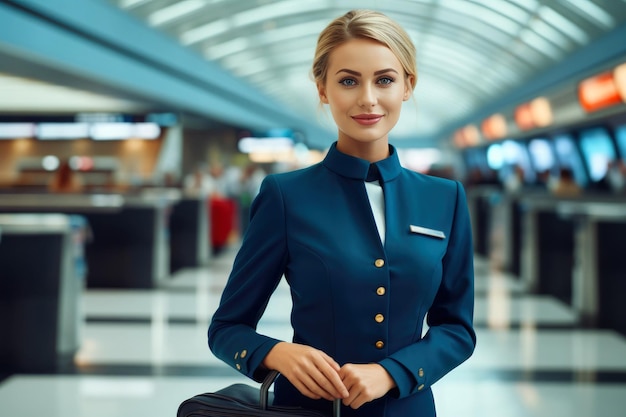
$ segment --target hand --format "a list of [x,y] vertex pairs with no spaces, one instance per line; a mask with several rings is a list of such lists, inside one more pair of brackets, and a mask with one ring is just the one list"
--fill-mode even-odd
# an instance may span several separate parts
[[396,386],[395,382],[385,368],[378,364],[346,364],[339,370],[339,374],[350,395],[343,399],[343,404],[356,409],[360,407],[364,404],[383,396],[390,390]]
[[305,345],[284,342],[280,342],[272,348],[263,361],[263,365],[269,369],[277,370],[284,376],[304,395],[313,399],[323,398],[331,401],[337,398],[344,398],[348,397],[348,391],[344,385],[338,373],[340,366],[329,356],[322,351]]

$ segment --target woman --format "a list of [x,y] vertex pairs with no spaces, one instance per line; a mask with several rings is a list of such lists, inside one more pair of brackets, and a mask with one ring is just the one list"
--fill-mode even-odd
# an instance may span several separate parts
[[[395,148],[388,144],[388,134],[399,118],[402,103],[410,98],[416,82],[415,49],[404,29],[384,15],[370,11],[352,11],[332,22],[320,35],[312,70],[322,103],[328,104],[338,128],[338,138],[322,162],[299,171],[267,176],[251,209],[251,221],[209,330],[209,345],[216,356],[258,382],[273,368],[282,374],[275,384],[275,404],[297,405],[330,413],[332,398],[342,398],[342,416],[377,416],[398,417],[435,415],[431,385],[470,356],[476,343],[472,325],[473,305],[473,264],[470,225],[464,190],[458,182],[423,175],[401,168]],[[283,274],[292,289],[294,342],[282,341],[256,333],[256,325]],[[423,321],[428,312],[428,332],[422,335]],[[367,173],[379,175],[372,183]]]

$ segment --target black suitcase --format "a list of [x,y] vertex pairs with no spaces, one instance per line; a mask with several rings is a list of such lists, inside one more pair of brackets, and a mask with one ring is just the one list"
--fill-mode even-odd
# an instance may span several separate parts
[[[272,397],[269,388],[280,373],[273,371],[265,379],[259,389],[245,384],[234,384],[215,392],[196,395],[182,402],[178,408],[177,417],[327,417],[318,411],[308,410],[298,407],[284,407],[270,405]],[[340,400],[335,400],[333,406],[333,417],[340,417],[340,410],[341,404]]]

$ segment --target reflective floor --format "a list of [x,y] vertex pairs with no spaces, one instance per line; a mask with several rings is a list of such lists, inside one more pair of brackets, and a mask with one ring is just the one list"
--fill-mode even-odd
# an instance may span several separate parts
[[[206,330],[229,271],[234,252],[227,252],[214,259],[210,267],[176,273],[166,288],[155,290],[87,290],[84,295],[85,324],[82,329],[82,346],[75,359],[76,366],[58,374],[34,375],[12,375],[0,382],[0,416],[95,417],[174,417],[181,401],[198,393],[213,390],[234,382],[249,382],[212,356],[206,344]],[[542,417],[626,417],[626,338],[612,331],[579,328],[575,315],[562,303],[552,298],[526,294],[515,277],[492,271],[485,260],[476,258],[476,323],[478,342],[475,353],[471,359],[433,386],[439,417],[493,417],[535,416]],[[259,331],[288,340],[291,334],[288,321],[289,295],[287,287],[280,285],[259,325]]]

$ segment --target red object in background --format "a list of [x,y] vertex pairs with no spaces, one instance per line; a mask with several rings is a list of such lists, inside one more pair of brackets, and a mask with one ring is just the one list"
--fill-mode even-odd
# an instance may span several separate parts
[[507,133],[507,126],[505,117],[501,114],[497,113],[485,119],[481,124],[481,130],[485,138],[489,140],[502,139]]
[[235,229],[236,223],[236,204],[233,200],[219,197],[211,197],[209,200],[211,235],[210,235],[213,252],[218,251],[226,246],[229,238]]
[[579,84],[578,95],[580,103],[584,110],[588,112],[592,112],[621,103],[623,102],[620,95],[612,72],[606,72],[584,80]]
[[517,125],[521,131],[532,129],[535,128],[535,123],[534,123],[530,105],[529,103],[525,103],[516,107],[514,114],[514,118]]
[[467,144],[464,137],[462,129],[458,129],[454,134],[453,138],[453,142],[456,147],[459,148],[463,148],[467,146]]
[[619,65],[614,69],[613,74],[617,90],[622,99],[625,104],[626,102],[626,63],[622,63],[624,64]]

